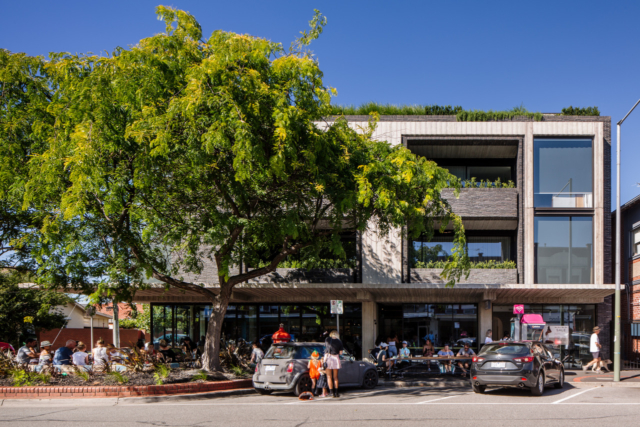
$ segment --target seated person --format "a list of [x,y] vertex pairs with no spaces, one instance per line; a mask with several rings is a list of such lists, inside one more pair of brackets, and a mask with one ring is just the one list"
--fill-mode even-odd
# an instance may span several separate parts
[[470,348],[468,343],[465,343],[463,349],[459,350],[457,356],[465,356],[470,357],[470,359],[469,360],[465,360],[459,361],[459,365],[461,368],[464,374],[466,375],[467,371],[468,368],[469,370],[471,359],[471,357],[475,356],[475,352],[471,349]]
[[374,360],[377,360],[378,353],[380,352],[380,347],[378,346],[368,351]]
[[159,342],[159,349],[158,360],[162,361],[163,362],[168,363],[172,362],[175,358],[175,353],[174,353],[172,348],[168,346],[168,344],[166,340],[162,339]]
[[187,360],[194,360],[198,359],[200,355],[200,351],[198,347],[188,336],[183,339],[182,350],[187,356]]
[[407,360],[411,357],[410,349],[409,351],[407,340],[402,342],[402,347],[399,352],[399,356],[402,361],[400,363],[406,364],[411,363]]
[[[437,353],[438,357],[446,358],[453,357],[454,357],[454,353],[450,350],[448,344],[445,344],[444,348]],[[450,360],[439,360],[440,365],[444,368],[444,372],[452,373],[452,361]]]
[[423,357],[431,357],[434,355],[435,351],[433,344],[428,338],[426,342],[423,347],[422,352]]
[[387,354],[387,344],[381,341],[380,345],[380,349],[378,353],[376,358],[377,362],[377,367],[384,368],[384,370],[387,370],[389,366],[389,362]]

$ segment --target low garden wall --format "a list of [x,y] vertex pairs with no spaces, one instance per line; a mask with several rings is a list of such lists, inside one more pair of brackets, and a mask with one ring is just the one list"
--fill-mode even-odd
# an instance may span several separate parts
[[238,380],[175,384],[139,386],[97,386],[75,387],[44,386],[30,387],[0,387],[0,399],[43,399],[66,398],[91,398],[114,397],[133,397],[188,394],[243,389],[254,387],[251,379]]
[[[517,278],[517,269],[470,269],[469,278],[462,277],[459,283],[468,284],[513,284],[518,283]],[[429,268],[412,268],[410,271],[410,281],[413,283],[425,283],[442,284],[447,282],[439,276],[443,269]]]

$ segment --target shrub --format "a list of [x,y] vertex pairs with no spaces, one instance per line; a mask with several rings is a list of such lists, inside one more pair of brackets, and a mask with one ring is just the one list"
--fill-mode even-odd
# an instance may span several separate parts
[[562,115],[583,116],[600,116],[599,110],[597,106],[583,108],[570,106],[570,107],[562,109]]
[[[516,265],[515,261],[508,260],[504,261],[486,260],[488,261],[476,262],[470,262],[470,269],[515,269]],[[435,261],[430,261],[425,262],[421,261],[414,261],[414,265],[413,268],[425,268],[440,269],[445,267],[446,261]]]
[[169,375],[170,371],[170,369],[167,365],[163,364],[159,364],[155,366],[154,378],[156,385],[162,385],[166,379]]

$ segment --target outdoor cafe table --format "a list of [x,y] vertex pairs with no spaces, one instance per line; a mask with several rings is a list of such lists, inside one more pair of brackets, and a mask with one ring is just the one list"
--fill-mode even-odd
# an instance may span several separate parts
[[[397,363],[398,362],[409,361],[407,362],[420,361],[431,361],[462,360],[470,360],[475,356],[455,356],[451,357],[445,356],[427,356],[409,357],[411,358],[397,356],[389,359]],[[412,362],[406,368],[398,369],[394,372],[400,373],[406,371],[412,367]]]

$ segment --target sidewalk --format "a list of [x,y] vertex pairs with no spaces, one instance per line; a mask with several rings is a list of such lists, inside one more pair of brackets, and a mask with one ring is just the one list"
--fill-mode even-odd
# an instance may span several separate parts
[[[565,383],[575,387],[591,387],[595,386],[616,387],[640,387],[640,371],[621,371],[621,382],[613,382],[613,372],[597,374],[591,371],[585,372],[581,370],[565,370]],[[379,383],[380,387],[470,387],[470,383],[469,378],[461,375],[443,375],[438,373],[436,374],[414,375],[407,375],[403,378],[380,378]]]

